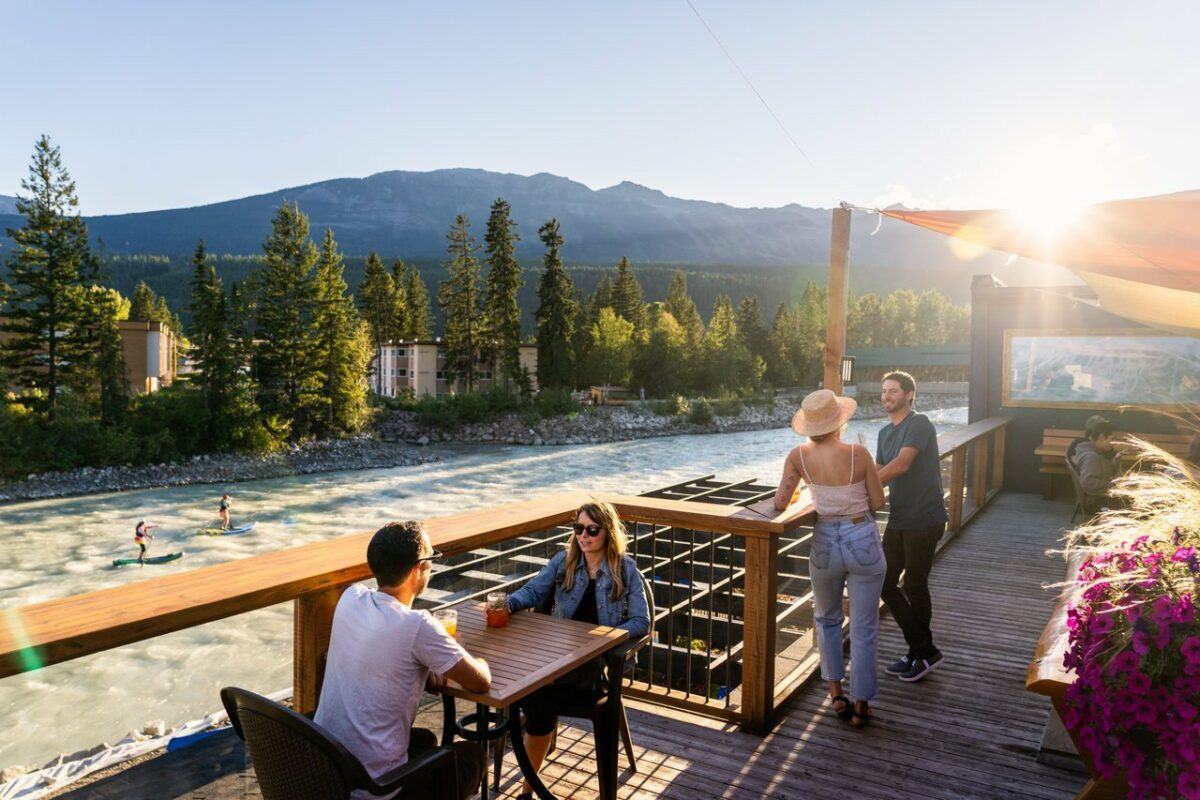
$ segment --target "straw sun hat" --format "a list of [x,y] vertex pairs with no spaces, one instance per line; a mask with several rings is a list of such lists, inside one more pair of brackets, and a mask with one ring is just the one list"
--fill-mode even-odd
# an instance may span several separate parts
[[792,423],[792,428],[797,434],[810,437],[830,433],[839,429],[848,422],[858,406],[854,399],[835,395],[831,390],[821,389],[808,394],[802,401],[800,410],[795,414]]

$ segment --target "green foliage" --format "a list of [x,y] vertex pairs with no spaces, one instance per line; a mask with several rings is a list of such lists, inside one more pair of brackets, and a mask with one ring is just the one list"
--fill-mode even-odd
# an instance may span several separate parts
[[90,383],[87,371],[94,361],[94,340],[78,331],[87,303],[85,292],[95,276],[96,263],[89,249],[87,228],[79,214],[74,182],[63,165],[59,149],[44,135],[37,141],[28,176],[20,184],[26,193],[17,197],[17,212],[26,219],[23,228],[6,230],[15,245],[15,254],[9,261],[8,295],[0,330],[13,335],[4,348],[4,361],[11,380],[40,397],[49,416],[55,417],[60,387],[75,381],[76,386]]
[[511,218],[511,210],[507,201],[497,198],[492,205],[485,236],[488,270],[482,303],[485,323],[485,361],[495,365],[497,378],[511,385],[520,385],[521,371],[519,346],[521,341],[521,313],[518,296],[523,283],[521,266],[516,258],[515,247],[520,238],[516,232],[517,223]]
[[600,376],[603,386],[625,385],[628,380],[634,344],[633,340],[634,328],[633,324],[617,315],[611,307],[605,307],[600,310],[597,320],[592,328],[592,345],[590,357],[596,375]]
[[676,394],[661,400],[655,401],[651,406],[652,411],[659,416],[681,416],[689,413],[689,403],[686,397]]
[[686,333],[670,313],[664,310],[657,313],[644,344],[638,348],[633,360],[632,371],[632,384],[644,388],[649,396],[658,397],[686,390],[689,377],[689,357],[687,349],[688,343]]
[[363,281],[358,292],[358,304],[363,318],[367,324],[374,347],[376,356],[381,352],[383,344],[392,339],[395,331],[396,291],[393,276],[388,274],[378,254],[373,251],[367,257]]
[[647,317],[642,288],[627,258],[623,256],[617,268],[617,275],[612,284],[611,305],[618,316],[633,324],[635,337],[639,339],[647,327]]
[[729,417],[740,415],[744,409],[744,405],[742,400],[735,396],[726,396],[717,400],[714,409],[717,416]]
[[543,259],[543,270],[538,289],[538,306],[536,312],[538,359],[537,370],[538,386],[552,389],[561,389],[573,385],[575,352],[572,343],[575,337],[575,328],[578,309],[571,280],[564,268],[559,251],[564,242],[557,219],[551,219],[539,228],[539,237],[547,249]]
[[547,388],[540,391],[533,400],[534,404],[541,417],[551,417],[568,415],[578,410],[579,406],[571,397],[571,392],[566,389]]
[[317,295],[314,320],[317,335],[315,353],[322,379],[321,401],[325,408],[314,428],[318,434],[352,433],[362,429],[368,418],[366,375],[371,355],[367,326],[360,322],[353,300],[347,293],[342,256],[338,251],[332,230],[326,229],[316,271]]
[[254,324],[253,368],[258,384],[258,402],[264,413],[288,423],[291,437],[295,440],[307,435],[313,427],[314,415],[321,405],[322,375],[317,350],[316,307],[318,302],[318,288],[314,272],[319,252],[310,240],[308,219],[295,204],[285,202],[278,210],[272,224],[272,232],[263,244],[265,260],[261,273]]
[[429,339],[433,334],[433,318],[428,291],[419,271],[415,266],[409,266],[405,277],[405,291],[407,306],[406,328],[403,334],[404,339],[421,340]]
[[459,382],[469,394],[473,390],[479,377],[479,369],[485,353],[486,321],[481,316],[481,303],[479,281],[479,263],[475,256],[478,249],[475,238],[469,231],[470,223],[465,215],[460,214],[448,233],[447,262],[448,279],[441,284],[438,295],[438,302],[446,317],[443,339],[445,372],[448,379]]
[[688,415],[688,421],[693,424],[700,425],[709,425],[713,420],[713,409],[708,400],[701,398],[691,403]]

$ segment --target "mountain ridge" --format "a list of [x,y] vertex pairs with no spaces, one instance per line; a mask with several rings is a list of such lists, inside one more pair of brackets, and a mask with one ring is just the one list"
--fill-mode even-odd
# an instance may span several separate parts
[[[714,201],[677,198],[629,180],[599,189],[546,171],[526,176],[471,168],[446,168],[424,172],[389,170],[362,177],[334,178],[196,206],[85,217],[94,242],[113,254],[187,254],[202,237],[211,253],[259,254],[275,210],[283,201],[295,201],[310,218],[314,239],[330,227],[347,255],[364,255],[373,249],[386,257],[436,261],[445,258],[445,234],[457,214],[466,213],[481,244],[490,205],[498,196],[509,201],[519,228],[518,258],[531,262],[539,261],[543,250],[536,229],[551,216],[559,219],[566,242],[563,253],[569,262],[585,264],[614,263],[624,255],[636,262],[687,265],[733,265],[771,269],[828,263],[831,210],[798,205],[745,208]],[[973,272],[1011,273],[1002,254],[986,254],[967,266],[952,254],[944,237],[897,221],[886,220],[876,234],[876,219],[857,215],[852,228],[851,261],[861,269],[884,268],[912,273],[914,288],[936,288],[939,279],[968,283]],[[0,230],[21,224],[10,201],[0,195]]]

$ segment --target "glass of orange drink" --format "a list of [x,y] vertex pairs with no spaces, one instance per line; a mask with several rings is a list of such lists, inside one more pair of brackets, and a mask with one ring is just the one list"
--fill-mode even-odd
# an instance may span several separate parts
[[434,617],[443,627],[449,636],[454,637],[457,635],[457,625],[458,617],[457,612],[453,609],[440,609],[434,612]]

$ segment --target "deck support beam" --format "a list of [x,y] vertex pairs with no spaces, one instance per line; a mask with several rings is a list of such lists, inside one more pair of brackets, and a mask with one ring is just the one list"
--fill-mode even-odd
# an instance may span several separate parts
[[827,298],[827,325],[824,361],[824,387],[839,395],[843,393],[842,372],[842,361],[846,349],[848,290],[848,274],[851,212],[849,208],[841,207],[833,210],[832,218],[831,246]]
[[746,537],[745,542],[745,557],[742,672],[742,729],[764,735],[774,721],[775,665],[776,634],[777,630],[775,607],[777,600],[777,561],[779,549],[779,535],[773,534],[767,537]]

